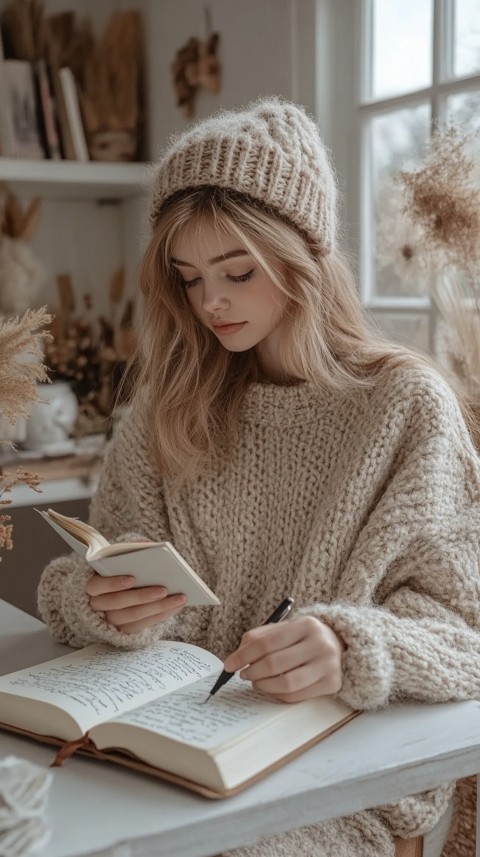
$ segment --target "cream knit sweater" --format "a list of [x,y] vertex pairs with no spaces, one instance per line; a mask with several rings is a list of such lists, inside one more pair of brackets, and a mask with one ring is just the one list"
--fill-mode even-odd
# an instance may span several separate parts
[[[99,639],[124,647],[143,646],[162,636],[198,643],[223,658],[234,649],[245,629],[258,625],[287,593],[294,597],[300,612],[314,614],[332,626],[348,645],[343,656],[344,681],[340,696],[355,708],[374,709],[400,699],[443,701],[480,697],[480,465],[451,390],[433,370],[409,367],[384,370],[365,399],[347,402],[321,392],[308,383],[290,387],[254,383],[247,391],[242,410],[239,441],[230,464],[198,480],[175,496],[161,480],[147,458],[148,427],[139,407],[132,409],[109,448],[99,488],[92,504],[91,522],[114,541],[135,533],[156,540],[168,538],[219,596],[221,607],[185,608],[172,620],[131,637],[118,631],[91,609],[84,589],[90,569],[74,556],[56,558],[44,571],[39,589],[39,609],[57,639],[78,647]],[[431,829],[445,808],[453,789],[445,785],[434,791],[390,806],[272,838],[250,849],[233,852],[258,857],[300,854],[319,857],[393,857],[393,834],[406,837]]]

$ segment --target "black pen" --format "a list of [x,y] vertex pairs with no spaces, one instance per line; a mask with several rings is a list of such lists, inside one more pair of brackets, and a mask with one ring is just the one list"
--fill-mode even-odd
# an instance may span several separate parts
[[[294,599],[290,597],[286,597],[263,624],[265,625],[278,622],[285,618],[291,610],[294,603]],[[209,695],[205,701],[206,702],[235,674],[224,669],[212,688]]]

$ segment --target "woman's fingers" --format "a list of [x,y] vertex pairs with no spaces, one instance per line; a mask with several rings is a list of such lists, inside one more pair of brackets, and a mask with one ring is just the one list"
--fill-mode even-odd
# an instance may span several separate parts
[[275,625],[271,624],[258,627],[247,632],[243,635],[241,643],[237,650],[226,659],[224,666],[226,670],[234,672],[244,667],[248,664],[252,664],[269,654],[293,645],[303,638],[303,630],[295,620]]
[[185,595],[175,594],[152,602],[142,603],[122,609],[117,609],[106,611],[105,616],[108,622],[119,628],[127,624],[134,622],[141,622],[145,619],[155,616],[159,617],[159,620],[163,621],[166,613],[173,609],[181,607],[185,602]]
[[225,669],[233,672],[253,664],[266,657],[282,650],[290,648],[301,642],[305,642],[311,653],[308,660],[316,654],[327,655],[333,652],[336,647],[332,643],[333,632],[323,622],[312,616],[301,616],[289,621],[280,623],[276,625],[269,624],[255,628],[243,635],[241,643],[237,650],[228,657],[225,662]]
[[[133,634],[167,620],[178,613],[184,604],[180,604],[171,608],[157,613],[154,613],[139,620],[124,623],[116,625],[117,628],[124,633],[129,634]],[[171,596],[172,600],[177,596]]]
[[289,672],[252,682],[254,689],[273,696],[284,701],[297,701],[319,695],[338,693],[341,687],[341,676],[329,670],[322,670],[320,664],[315,660]]
[[292,702],[317,696],[336,693],[342,688],[342,656],[345,646],[337,634],[327,625],[315,617],[306,615],[275,626],[269,625],[256,628],[244,635],[238,649],[228,657],[224,664],[227,671],[241,670],[241,677],[252,682],[254,688],[285,702]]
[[111,592],[115,592],[134,587],[136,581],[134,575],[120,575],[109,577],[103,577],[95,572],[89,579],[86,585],[86,592],[91,596],[95,596]]
[[168,594],[167,589],[162,586],[151,586],[112,592],[90,596],[90,604],[93,610],[102,611],[119,610],[130,607],[164,599]]
[[247,679],[252,681],[278,676],[283,673],[286,673],[302,665],[310,659],[309,647],[307,641],[301,640],[300,642],[291,646],[267,654],[241,671],[239,676],[243,679]]
[[167,589],[162,586],[139,587],[135,589],[135,577],[131,575],[105,577],[95,574],[87,582],[86,591],[89,596],[90,605],[93,610],[103,612],[107,622],[125,633],[132,634],[164,621],[177,613],[186,602],[186,596],[180,593],[169,595]]

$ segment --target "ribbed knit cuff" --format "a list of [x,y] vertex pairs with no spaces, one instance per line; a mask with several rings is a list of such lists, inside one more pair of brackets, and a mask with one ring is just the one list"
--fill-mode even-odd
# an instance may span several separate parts
[[343,684],[338,696],[355,709],[375,709],[386,705],[391,691],[394,675],[394,665],[389,649],[385,643],[384,636],[384,617],[376,616],[376,610],[343,604],[322,605],[318,604],[295,611],[295,615],[312,615],[322,620],[336,632],[346,645],[342,658]]
[[[92,568],[78,557],[72,554],[67,556],[62,556],[52,561],[43,573],[38,590],[38,607],[41,616],[49,626],[54,637],[59,641],[78,648],[97,642],[105,642],[121,648],[134,649],[146,647],[167,636],[175,621],[175,617],[134,634],[126,634],[107,622],[104,613],[92,610],[86,588],[87,583],[93,572]],[[143,540],[145,538],[133,532],[122,536],[116,542],[123,542]]]

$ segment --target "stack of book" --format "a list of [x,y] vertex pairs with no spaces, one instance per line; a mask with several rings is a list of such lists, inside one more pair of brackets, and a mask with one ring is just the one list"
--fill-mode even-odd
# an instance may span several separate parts
[[86,162],[90,159],[76,82],[71,69],[66,66],[57,68],[40,59],[33,63],[18,59],[5,59],[0,41],[0,156],[7,157],[65,159]]

